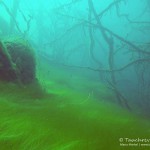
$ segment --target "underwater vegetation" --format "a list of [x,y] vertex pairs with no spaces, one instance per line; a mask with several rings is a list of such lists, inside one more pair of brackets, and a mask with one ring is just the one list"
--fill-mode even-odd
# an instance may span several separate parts
[[[0,146],[1,150],[52,150],[87,150],[112,149],[120,150],[120,145],[119,138],[149,138],[149,121],[136,116],[128,112],[123,110],[112,104],[104,102],[107,97],[103,91],[103,99],[98,101],[94,97],[75,90],[70,89],[67,85],[62,88],[62,81],[66,79],[61,71],[53,80],[45,80],[46,82],[42,85],[44,89],[34,84],[23,87],[19,87],[13,83],[0,82],[0,86],[1,91],[0,94]],[[87,85],[92,83],[85,78],[79,86],[79,82],[77,86],[84,88],[83,82]],[[54,69],[59,72],[58,68]],[[51,66],[50,70],[52,70]],[[71,83],[69,83],[71,87]]]
[[140,149],[148,150],[150,146],[150,45],[150,0],[107,0],[103,1],[95,0],[39,0],[35,2],[35,0],[26,1],[24,0],[0,0],[0,104],[0,150],[101,150]]
[[[46,70],[39,70],[37,76],[41,86],[34,84],[36,83],[23,86],[19,86],[13,83],[1,82],[0,85],[1,92],[0,93],[0,146],[1,150],[52,150],[87,150],[112,149],[120,150],[120,145],[119,138],[149,138],[149,128],[150,122],[147,120],[125,111],[111,103],[105,102],[110,98],[114,98],[113,94],[109,94],[107,89],[102,85],[94,81],[89,80],[87,76],[83,81],[80,73],[74,74],[76,77],[73,82],[65,79],[71,73],[66,71],[59,66],[51,65],[48,70],[46,62],[42,62],[43,67],[47,68]],[[100,89],[99,91],[101,96],[98,101],[94,95],[89,95],[89,87],[93,88],[97,85]],[[51,71],[51,77],[45,73]],[[49,76],[52,80],[47,80]]]

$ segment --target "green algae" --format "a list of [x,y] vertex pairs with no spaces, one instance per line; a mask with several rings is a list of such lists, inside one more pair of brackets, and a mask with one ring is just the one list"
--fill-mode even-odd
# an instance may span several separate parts
[[[38,75],[39,80],[42,86],[42,89],[36,85],[30,85],[23,87],[18,87],[17,85],[10,83],[0,83],[1,92],[0,93],[0,149],[3,150],[102,150],[100,149],[119,150],[121,149],[120,145],[119,138],[149,138],[149,121],[136,116],[131,113],[121,109],[113,104],[106,101],[108,97],[113,99],[113,95],[108,93],[109,91],[102,85],[98,85],[98,83],[79,76],[75,77],[78,79],[77,85],[73,85],[75,81],[70,81],[66,79],[65,72],[54,67],[49,68],[57,74],[50,77],[52,78],[45,77]],[[100,86],[101,94],[98,100],[86,89],[91,86],[92,88]],[[80,90],[75,90],[78,86]],[[128,147],[128,149],[132,149],[132,147]],[[66,83],[70,86],[65,86]]]

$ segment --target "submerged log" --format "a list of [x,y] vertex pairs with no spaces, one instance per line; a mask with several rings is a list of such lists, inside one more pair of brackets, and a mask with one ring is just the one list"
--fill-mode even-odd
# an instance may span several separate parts
[[11,82],[19,83],[24,84],[29,84],[35,81],[35,73],[36,67],[35,56],[34,52],[32,48],[26,41],[22,40],[13,40],[15,39],[11,40],[0,41],[0,80]]

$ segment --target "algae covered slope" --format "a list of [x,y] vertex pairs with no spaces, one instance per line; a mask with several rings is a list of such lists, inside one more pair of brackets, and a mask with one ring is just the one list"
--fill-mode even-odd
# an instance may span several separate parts
[[0,0],[0,104],[0,150],[109,150],[132,149],[150,149],[150,61],[150,0],[63,0]]
[[[0,97],[0,149],[3,150],[86,150],[117,149],[121,149],[120,145],[119,138],[149,138],[149,122],[141,119],[129,113],[124,111],[113,105],[97,99],[95,96],[89,95],[85,91],[84,85],[89,86],[88,84],[95,85],[96,83],[87,82],[86,78],[76,85],[81,89],[76,91],[75,85],[73,88],[73,81],[66,81],[67,72],[65,70],[64,72],[54,66],[49,69],[60,73],[48,79],[43,77],[41,72],[38,77],[43,87],[42,88],[36,85],[30,85],[22,87],[21,88],[12,83],[0,83],[0,90],[1,88]],[[100,98],[107,98],[106,93],[102,92],[103,96]],[[133,147],[128,147],[129,149]]]

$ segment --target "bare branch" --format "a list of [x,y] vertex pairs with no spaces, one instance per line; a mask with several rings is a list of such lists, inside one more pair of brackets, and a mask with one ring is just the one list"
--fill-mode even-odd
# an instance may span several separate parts
[[112,31],[108,29],[105,27],[101,26],[103,29],[112,35],[116,38],[130,46],[132,49],[133,47],[132,51],[138,52],[143,54],[147,54],[150,55],[150,51],[145,51],[141,49],[140,48],[129,41],[118,35]]
[[23,18],[26,23],[26,30],[24,32],[24,36],[26,36],[26,35],[29,31],[30,30],[31,22],[33,18],[31,15],[27,15],[29,16],[29,19],[27,19],[23,12],[19,9],[20,12]]
[[64,33],[54,40],[50,42],[44,44],[46,47],[46,45],[50,45],[54,44],[65,36],[70,32],[79,26],[83,24],[83,22],[80,22],[76,24],[65,31]]
[[121,2],[125,0],[117,0],[113,2],[100,13],[99,12],[98,17],[100,17],[100,18],[109,10],[113,7],[117,5],[116,4],[120,3]]
[[123,14],[119,16],[121,17],[125,17],[129,23],[134,24],[150,24],[150,21],[132,21],[127,14]]
[[131,62],[120,68],[111,70],[109,69],[97,69],[89,67],[81,66],[75,66],[63,64],[65,66],[79,68],[83,69],[87,69],[98,72],[105,72],[109,73],[114,72],[119,72],[124,70],[134,65],[139,63],[143,63],[150,62],[150,58],[147,58],[143,59],[139,59]]
[[54,9],[58,9],[56,10],[61,9],[62,9],[66,7],[68,7],[82,0],[72,0],[72,1],[66,4],[64,4]]
[[16,27],[21,34],[22,34],[22,33],[21,29],[20,29],[18,24],[15,18],[7,6],[2,0],[0,3],[1,4],[2,4],[6,10],[7,12],[13,20],[16,26]]

